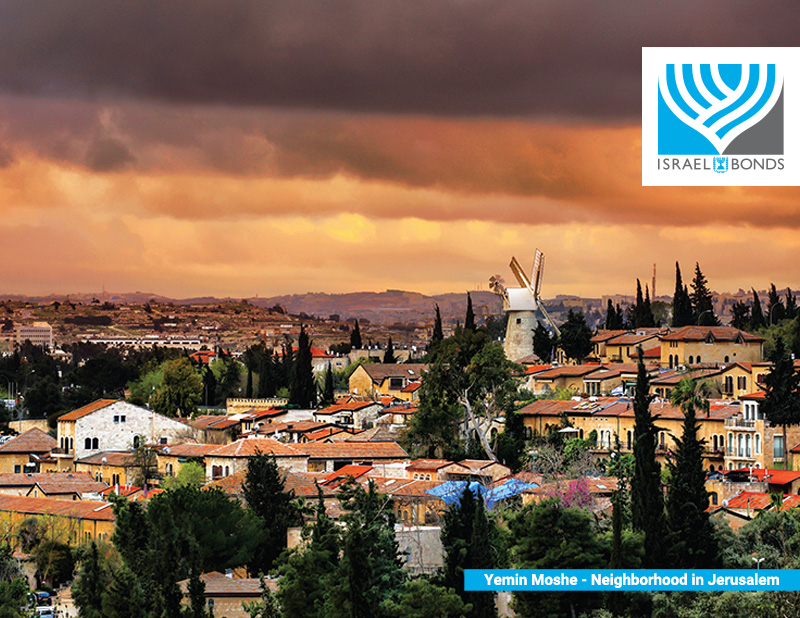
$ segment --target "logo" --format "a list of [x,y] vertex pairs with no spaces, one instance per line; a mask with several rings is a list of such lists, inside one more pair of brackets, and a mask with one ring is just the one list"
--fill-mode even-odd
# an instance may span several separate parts
[[[746,132],[752,133],[744,148],[751,154],[783,154],[782,130],[783,126],[782,104],[776,112],[774,121],[781,129],[778,135],[768,127],[760,132],[758,126],[774,109],[782,94],[783,79],[775,64],[696,64],[665,64],[659,77],[659,154],[709,154],[708,141],[716,154],[723,154],[734,141]],[[681,127],[676,131],[676,120],[698,135],[692,135]]]
[[642,186],[794,186],[800,184],[800,115],[795,112],[798,106],[792,96],[800,90],[800,73],[793,68],[800,65],[800,48],[642,48]]

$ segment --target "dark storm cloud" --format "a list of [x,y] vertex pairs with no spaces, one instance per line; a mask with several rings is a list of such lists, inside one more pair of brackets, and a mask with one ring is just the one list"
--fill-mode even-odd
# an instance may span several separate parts
[[112,137],[102,136],[93,140],[89,145],[86,155],[86,166],[93,171],[104,172],[117,171],[125,168],[134,163],[136,159],[125,144],[119,139]]
[[126,96],[185,102],[435,114],[541,115],[616,118],[632,118],[640,115],[640,47],[669,45],[792,46],[800,42],[796,29],[800,6],[791,0],[761,3],[750,0],[599,2],[592,0],[438,0],[432,1],[310,0],[149,1],[113,4],[106,0],[36,3],[25,0],[0,3],[0,88],[19,93],[85,97]]

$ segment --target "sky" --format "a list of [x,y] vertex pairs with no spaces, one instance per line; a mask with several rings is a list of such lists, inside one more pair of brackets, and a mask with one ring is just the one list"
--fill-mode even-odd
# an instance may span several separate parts
[[636,277],[649,282],[654,262],[658,268],[657,294],[672,294],[676,259],[687,276],[697,261],[715,291],[800,285],[800,191],[796,188],[666,188],[641,186],[641,46],[800,46],[800,4],[793,0],[758,3],[747,0],[600,2],[585,0],[183,0],[113,3],[103,0],[40,3],[0,0],[0,293],[33,294],[138,290],[177,297],[209,295],[243,297],[299,293],[405,289],[430,294],[487,288],[490,275],[499,274],[511,281],[510,257],[530,265],[536,248],[547,254],[543,296],[634,293]]

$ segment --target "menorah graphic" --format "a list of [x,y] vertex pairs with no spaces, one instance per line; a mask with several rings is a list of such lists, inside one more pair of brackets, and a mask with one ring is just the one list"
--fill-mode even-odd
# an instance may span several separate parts
[[659,76],[659,90],[665,102],[678,119],[708,139],[721,155],[735,138],[761,121],[775,105],[782,91],[783,77],[775,64],[666,64]]

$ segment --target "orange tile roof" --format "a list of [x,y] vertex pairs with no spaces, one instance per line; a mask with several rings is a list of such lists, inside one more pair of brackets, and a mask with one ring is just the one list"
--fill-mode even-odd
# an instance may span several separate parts
[[71,500],[62,500],[47,498],[19,497],[15,496],[0,495],[0,510],[32,515],[53,515],[79,519],[91,520],[114,521],[114,516],[111,503]]
[[375,383],[382,384],[386,379],[395,377],[400,378],[400,377],[416,381],[420,379],[422,373],[428,371],[428,365],[420,363],[396,364],[367,363],[360,365]]
[[661,354],[661,349],[659,345],[654,347],[643,350],[643,359],[660,358]]
[[229,457],[233,458],[253,456],[259,454],[266,454],[273,455],[277,457],[304,457],[304,452],[295,448],[304,445],[295,445],[291,446],[268,438],[248,438],[244,439],[240,439],[228,445],[221,446],[207,454],[208,457]]
[[103,451],[75,460],[75,464],[105,465],[117,467],[131,467],[135,464],[133,454],[129,451]]
[[735,341],[740,335],[743,342],[764,342],[763,338],[732,327],[724,326],[690,326],[682,327],[662,337],[662,341],[702,341],[709,337],[714,341]]
[[335,414],[344,411],[357,411],[366,408],[378,405],[376,402],[370,401],[355,401],[353,402],[338,403],[316,411],[315,414],[320,415],[324,415]]
[[57,440],[46,433],[37,428],[33,428],[13,438],[4,444],[0,446],[0,454],[21,453],[48,453],[58,446]]
[[742,468],[735,470],[725,471],[726,475],[733,473],[746,473],[760,481],[765,481],[769,484],[774,485],[783,485],[788,484],[800,478],[800,472],[788,470],[781,470],[757,468]]
[[352,465],[346,465],[338,470],[331,473],[325,478],[324,483],[329,483],[332,481],[339,479],[345,480],[349,477],[356,479],[368,473],[372,468],[372,466],[366,465]]
[[623,335],[630,331],[624,330],[601,330],[595,335],[591,339],[591,343],[601,343],[608,340],[618,336]]
[[108,487],[100,493],[106,497],[112,494],[123,497],[128,497],[141,491],[143,487],[127,485],[114,485]]
[[605,342],[607,346],[635,346],[651,339],[658,337],[657,333],[638,334],[634,332],[619,335]]
[[452,462],[448,460],[438,459],[418,459],[411,462],[407,467],[407,469],[420,470],[438,470],[438,469],[451,464]]
[[421,386],[421,381],[415,381],[408,384],[408,385],[401,389],[401,392],[414,392],[420,388]]
[[536,365],[526,366],[524,372],[527,375],[529,375],[545,371],[553,367],[549,364],[538,364]]
[[742,492],[728,499],[727,507],[733,509],[745,509],[749,508],[755,510],[763,510],[772,506],[772,499],[771,494],[767,493],[753,492]]
[[173,457],[200,458],[205,457],[208,453],[217,449],[221,445],[215,444],[180,443],[158,447],[158,452],[163,455]]
[[586,364],[582,365],[570,365],[555,367],[537,374],[535,375],[536,379],[555,379],[561,377],[577,377],[584,376],[603,368],[600,365],[592,364],[593,365]]
[[377,459],[408,459],[408,454],[397,442],[351,442],[333,442],[329,443],[311,442],[293,445],[313,459],[326,459],[347,458],[372,460]]
[[59,421],[75,421],[96,411],[117,402],[120,400],[108,399],[101,399],[75,410],[70,412],[58,418]]
[[100,490],[108,486],[104,483],[98,483],[89,473],[71,472],[62,473],[10,473],[0,474],[0,488],[25,487],[32,487],[37,484],[46,494],[63,493],[86,493]]

